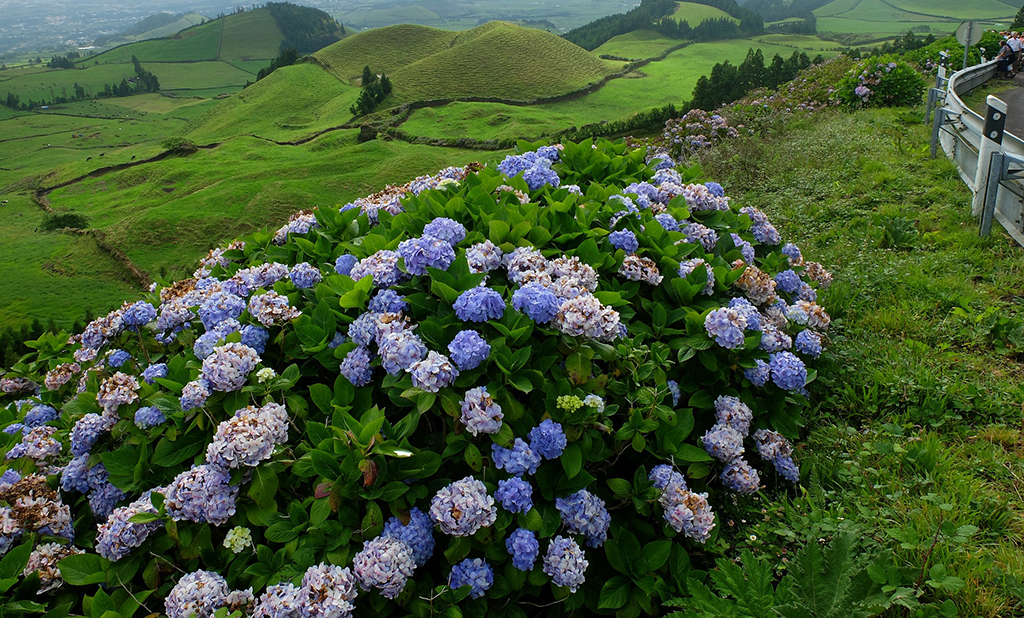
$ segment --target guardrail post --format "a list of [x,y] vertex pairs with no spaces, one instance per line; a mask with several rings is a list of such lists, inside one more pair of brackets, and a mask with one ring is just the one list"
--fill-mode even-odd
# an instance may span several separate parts
[[930,121],[931,114],[936,105],[945,93],[937,84],[935,88],[930,89],[928,95],[928,100],[926,110],[925,124],[929,123]]
[[938,107],[935,111],[935,117],[932,129],[932,134],[930,155],[932,159],[936,158],[939,142],[939,135],[941,127],[945,119],[946,110],[942,107]]
[[1007,107],[1006,103],[990,94],[987,98],[987,110],[984,128],[979,151],[978,167],[975,178],[974,194],[972,204],[972,215],[977,216],[981,215],[984,205],[991,162],[993,153],[1000,152],[1005,125]]
[[980,236],[985,237],[990,236],[997,202],[999,186],[1004,174],[1006,167],[1006,156],[1001,152],[993,152],[991,159],[988,180],[986,184],[985,196],[980,229]]

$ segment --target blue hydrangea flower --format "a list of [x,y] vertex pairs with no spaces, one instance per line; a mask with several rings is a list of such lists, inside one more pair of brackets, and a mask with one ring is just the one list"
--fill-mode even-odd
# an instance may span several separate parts
[[107,417],[93,412],[85,415],[74,424],[70,436],[70,449],[73,455],[79,456],[89,454],[101,435],[109,430],[118,419],[114,417]]
[[204,359],[211,355],[216,346],[229,335],[238,331],[241,327],[240,323],[234,319],[227,319],[215,325],[209,330],[197,338],[193,346],[193,352],[197,358]]
[[487,341],[482,338],[478,332],[471,330],[461,330],[453,339],[448,346],[451,358],[461,370],[466,371],[474,369],[489,357],[491,349]]
[[686,242],[701,245],[706,252],[712,252],[718,241],[718,235],[716,231],[699,223],[689,223],[680,230],[686,237]]
[[248,375],[253,371],[261,360],[256,351],[240,343],[229,343],[222,346],[216,347],[211,355],[204,359],[202,366],[202,376],[214,391],[229,392],[240,390],[246,383]]
[[395,517],[390,518],[385,524],[381,536],[395,538],[405,542],[411,548],[414,561],[418,566],[422,566],[432,556],[435,545],[433,534],[433,523],[428,515],[414,506],[409,512],[409,524],[403,524],[399,518]]
[[200,379],[189,382],[184,386],[180,400],[180,404],[183,411],[188,411],[195,408],[203,407],[211,393],[208,384],[205,379]]
[[795,244],[787,243],[781,248],[781,253],[787,256],[791,265],[800,265],[803,261],[802,255],[800,249]]
[[[350,618],[355,608],[354,602],[358,593],[355,578],[349,568],[321,563],[307,569],[301,581],[301,587],[294,596],[289,596],[290,592],[287,588],[277,588],[277,604],[270,600],[270,607],[280,607],[280,613],[272,618],[293,618],[297,615],[312,618]],[[252,615],[269,618],[273,616],[255,611]]]
[[722,395],[715,399],[714,406],[718,423],[730,426],[738,432],[742,436],[749,435],[750,425],[753,419],[753,413],[751,409],[737,397]]
[[711,194],[717,197],[724,197],[725,193],[723,187],[719,184],[710,180],[709,182],[704,183],[704,185],[708,190]]
[[454,482],[443,488],[432,498],[429,513],[432,520],[440,526],[442,533],[458,537],[470,536],[480,529],[494,524],[497,517],[497,511],[494,507],[494,499],[487,492],[486,486],[479,480],[470,476]]
[[797,352],[811,356],[813,358],[818,358],[822,352],[821,335],[811,330],[804,330],[798,334],[795,340],[795,348]]
[[339,331],[336,331],[332,339],[328,344],[328,349],[334,349],[340,346],[346,342],[347,338],[344,334]]
[[357,347],[349,352],[340,364],[339,373],[345,377],[355,386],[359,387],[367,384],[371,381],[373,370],[370,365],[372,358],[370,353],[365,347]]
[[501,266],[502,262],[503,254],[502,250],[489,240],[483,242],[474,244],[466,250],[466,256],[471,272],[476,273],[483,273],[491,271]]
[[374,286],[384,288],[393,286],[403,279],[404,275],[398,267],[398,261],[401,257],[398,252],[389,250],[380,250],[355,264],[350,268],[349,276],[358,281],[368,275],[372,276]]
[[742,459],[738,459],[731,462],[725,467],[720,475],[721,479],[727,488],[741,494],[750,494],[754,493],[760,489],[760,480],[757,471],[750,466],[747,462]]
[[109,516],[106,522],[98,526],[95,546],[97,553],[108,560],[117,561],[124,557],[133,549],[139,546],[156,530],[163,528],[164,524],[159,520],[143,523],[131,523],[130,519],[140,513],[158,514],[156,510],[152,505],[150,491],[146,491],[136,500],[127,506],[118,508]]
[[677,486],[685,490],[687,487],[684,476],[673,469],[670,465],[665,464],[661,464],[653,468],[648,478],[653,483],[654,487],[661,490],[665,490],[671,486]]
[[60,412],[51,406],[47,405],[36,405],[25,415],[24,422],[25,427],[34,428],[55,420],[60,417]]
[[145,301],[137,301],[122,311],[121,317],[125,326],[135,331],[140,327],[156,319],[157,313],[153,305]]
[[[108,518],[115,508],[116,504],[125,498],[125,493],[115,486],[107,481],[105,481],[95,486],[91,486],[91,490],[88,495],[88,502],[95,518],[99,521],[104,521]],[[97,468],[103,465],[99,464]]]
[[799,482],[800,476],[799,468],[795,463],[793,459],[788,457],[780,457],[771,461],[779,474],[784,478],[794,484]]
[[757,446],[758,452],[763,460],[771,461],[778,472],[789,481],[795,483],[799,481],[799,470],[792,458],[793,447],[787,439],[777,432],[764,429],[756,431],[753,437]]
[[306,289],[311,288],[319,284],[322,279],[322,274],[318,268],[306,262],[302,262],[292,267],[289,276],[294,285],[300,289]]
[[200,570],[183,576],[168,594],[165,600],[165,612],[169,618],[189,618],[194,615],[198,618],[211,618],[216,610],[224,606],[229,590],[226,580],[220,575],[214,572]]
[[787,350],[770,355],[769,365],[773,382],[782,389],[793,391],[797,390],[805,386],[807,377],[807,370],[802,360]]
[[754,386],[762,387],[767,383],[770,378],[770,367],[768,363],[760,359],[757,358],[755,367],[744,369],[744,377],[750,381]]
[[[83,494],[89,492],[88,471],[87,461],[89,457],[88,453],[75,457],[62,469],[61,476],[61,486],[63,490],[67,492],[76,491]],[[0,481],[0,485],[5,484]]]
[[539,543],[535,532],[523,528],[519,528],[509,535],[505,543],[507,551],[512,557],[512,563],[514,567],[522,571],[531,571],[539,555]]
[[676,219],[670,213],[662,213],[655,216],[655,220],[667,231],[678,232],[680,227]]
[[730,300],[728,307],[734,309],[741,314],[745,318],[747,323],[746,328],[748,330],[758,331],[762,330],[761,319],[762,317],[758,309],[745,298],[741,297],[737,297]]
[[[524,171],[537,164],[538,155],[534,152],[528,152],[521,155],[509,155],[497,166],[497,170],[508,178],[512,178]],[[546,162],[549,166],[550,161]]]
[[366,347],[376,340],[377,330],[380,314],[368,311],[359,316],[348,326],[348,336],[353,342],[362,347]]
[[499,481],[495,497],[501,504],[504,509],[513,513],[524,513],[528,511],[533,507],[532,496],[532,486],[518,477],[514,477]]
[[493,400],[485,387],[478,387],[466,391],[465,399],[460,401],[461,409],[461,415],[460,419],[470,433],[475,436],[481,433],[488,434],[495,434],[499,432],[502,426],[503,413],[500,406]]
[[546,287],[539,283],[533,282],[526,284],[513,293],[512,304],[514,309],[521,311],[537,323],[547,323],[554,319],[560,306],[561,302],[555,294]]
[[425,236],[418,238],[414,238],[403,241],[399,244],[398,251],[404,260],[406,270],[413,275],[427,275],[427,267],[446,270],[455,259],[456,255],[452,246],[442,239],[429,236]]
[[142,376],[144,381],[150,385],[155,384],[156,379],[166,378],[168,374],[168,367],[164,362],[151,365],[144,370]]
[[251,325],[246,325],[241,327],[240,331],[241,343],[255,350],[258,354],[262,354],[265,350],[266,344],[269,338],[269,331],[261,326]]
[[752,245],[737,234],[731,232],[731,237],[736,248],[740,249],[744,262],[753,265],[755,258],[755,251]]
[[402,592],[416,567],[411,548],[402,540],[392,537],[381,536],[364,542],[363,549],[355,555],[352,571],[361,588],[365,590],[376,588],[381,589],[381,595],[389,599],[394,599]]
[[403,371],[409,370],[413,364],[425,358],[428,353],[428,349],[417,334],[411,331],[401,331],[387,334],[382,340],[379,347],[379,354],[385,371],[391,375],[397,375]]
[[724,307],[712,311],[705,317],[705,328],[708,335],[716,340],[717,344],[727,349],[736,349],[744,346],[744,331],[746,327],[746,319],[734,309]]
[[639,248],[639,243],[634,233],[629,230],[619,230],[611,233],[608,237],[609,242],[617,249],[621,249],[628,253],[635,253]]
[[567,439],[560,424],[550,419],[546,419],[529,431],[530,448],[543,458],[551,460],[560,457],[567,444]]
[[203,464],[181,473],[164,489],[166,513],[175,521],[187,520],[197,523],[209,523],[219,526],[224,524],[234,515],[239,491],[239,485],[232,485],[229,471],[219,466]]
[[516,476],[520,476],[524,474],[535,474],[541,462],[540,454],[534,450],[520,438],[516,438],[511,450],[492,443],[492,458],[496,467]]
[[353,266],[359,261],[355,256],[348,254],[343,254],[337,258],[335,264],[335,270],[338,275],[350,275]]
[[707,493],[699,494],[690,491],[682,484],[670,483],[662,492],[659,501],[663,508],[663,517],[672,528],[699,543],[706,543],[715,525],[715,516],[707,501]]
[[736,429],[726,424],[720,423],[715,425],[704,434],[703,439],[705,451],[719,461],[727,463],[740,458],[743,453],[743,437]]
[[224,292],[215,292],[206,298],[197,311],[206,330],[212,330],[218,323],[231,319],[236,319],[246,310],[246,303],[243,298]]
[[148,429],[162,424],[166,421],[166,417],[159,409],[153,406],[143,407],[136,411],[134,419],[135,425],[142,429]]
[[583,551],[573,539],[560,536],[556,536],[551,542],[543,562],[543,572],[552,578],[552,582],[557,586],[569,588],[570,592],[575,593],[585,580],[585,572],[589,564],[585,557]]
[[467,234],[466,228],[460,223],[452,219],[443,217],[439,217],[434,219],[423,228],[423,236],[431,236],[443,240],[453,247],[457,245],[464,240]]
[[538,157],[542,157],[552,162],[557,162],[560,158],[560,146],[541,146],[535,151]]
[[607,538],[607,534],[612,520],[603,500],[585,489],[581,489],[575,493],[563,498],[556,498],[556,508],[560,512],[563,522],[571,532],[587,536],[587,545],[591,547],[600,547]]
[[396,313],[406,311],[409,306],[404,297],[390,289],[382,289],[375,294],[368,304],[368,311],[376,313]]
[[452,567],[448,585],[453,589],[457,589],[463,586],[471,586],[470,598],[481,598],[493,584],[493,571],[491,566],[485,561],[479,558],[473,559],[468,558]]
[[409,366],[408,370],[411,374],[413,386],[428,392],[438,393],[441,388],[451,385],[460,373],[447,357],[434,351],[430,351],[425,359],[416,362]]
[[453,306],[458,318],[464,321],[485,322],[491,319],[499,319],[504,315],[505,303],[500,294],[494,290],[484,286],[478,286],[464,292],[458,297]]
[[666,385],[669,390],[670,394],[672,398],[672,406],[677,408],[681,396],[681,392],[677,382],[673,380],[668,380]]
[[771,324],[764,324],[762,337],[759,343],[760,349],[773,353],[788,349],[792,346],[792,339],[786,334]]
[[774,278],[777,284],[776,289],[791,294],[797,293],[803,283],[799,276],[792,269],[788,269],[777,274]]
[[124,350],[118,349],[110,352],[107,358],[107,364],[113,368],[120,368],[125,363],[132,359],[131,354]]
[[548,167],[536,166],[526,170],[523,174],[523,178],[532,192],[546,185],[549,185],[556,188],[560,185],[560,179],[556,172]]

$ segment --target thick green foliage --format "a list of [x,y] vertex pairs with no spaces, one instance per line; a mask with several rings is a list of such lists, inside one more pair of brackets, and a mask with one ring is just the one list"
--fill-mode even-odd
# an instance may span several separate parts
[[887,107],[908,106],[920,103],[925,86],[923,79],[912,66],[895,56],[878,56],[862,62],[847,73],[839,83],[835,94],[841,102],[850,107]]

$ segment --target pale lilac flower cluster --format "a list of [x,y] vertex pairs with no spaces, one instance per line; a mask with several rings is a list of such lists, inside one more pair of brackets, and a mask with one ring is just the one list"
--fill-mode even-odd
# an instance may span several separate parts
[[118,371],[112,376],[101,383],[97,396],[97,401],[105,411],[114,412],[119,406],[132,403],[138,399],[139,384],[135,377]]
[[440,389],[451,385],[459,374],[459,369],[445,356],[434,351],[430,351],[424,359],[416,362],[409,366],[408,370],[411,375],[413,386],[428,392],[437,393]]
[[803,361],[793,354],[787,351],[783,351],[770,355],[769,365],[772,380],[776,385],[785,390],[796,391],[806,386],[807,371]]
[[479,286],[470,289],[460,294],[453,306],[458,318],[463,321],[484,322],[493,319],[500,319],[504,313],[505,303],[500,294],[496,291],[484,286]]
[[[299,616],[308,616],[312,618],[350,618],[355,607],[353,602],[358,594],[355,579],[349,569],[322,563],[306,569],[299,590],[277,589],[278,600],[286,603],[275,603],[275,599],[266,599],[266,595],[261,598],[261,602],[254,614],[258,616],[262,606],[268,610],[277,605],[286,605],[289,593],[294,594],[293,598],[297,600],[297,612]],[[286,614],[279,609],[276,615],[282,617]]]
[[460,419],[470,433],[475,436],[481,433],[486,434],[496,434],[501,430],[503,415],[501,408],[492,398],[485,387],[477,387],[466,391],[464,400],[460,401],[461,409],[461,415]]
[[356,387],[364,386],[370,382],[372,378],[373,369],[370,364],[372,360],[371,354],[367,348],[359,346],[355,348],[348,353],[339,366],[339,373],[347,379]]
[[150,491],[146,491],[138,499],[126,506],[115,509],[104,523],[98,526],[95,546],[97,553],[108,560],[117,561],[139,546],[156,530],[163,528],[163,523],[158,520],[142,523],[131,523],[131,518],[140,513],[158,514],[152,504]]
[[168,366],[164,363],[157,363],[149,366],[143,371],[142,375],[143,379],[146,383],[151,385],[155,384],[157,379],[167,378],[168,372]]
[[466,256],[470,269],[471,273],[483,273],[491,271],[501,266],[503,254],[502,250],[489,240],[473,245],[466,250]]
[[653,286],[657,286],[662,282],[663,278],[655,262],[649,258],[632,255],[627,255],[619,269],[619,274],[632,281],[641,281]]
[[822,351],[821,335],[811,330],[804,330],[797,334],[795,341],[795,348],[797,352],[810,356],[813,358],[817,358],[821,355]]
[[394,599],[402,592],[408,580],[412,576],[416,566],[410,546],[400,539],[388,536],[382,536],[364,542],[363,549],[355,555],[352,571],[362,590],[378,588],[386,599]]
[[765,429],[761,429],[754,433],[754,439],[761,459],[772,462],[778,472],[790,482],[795,483],[799,481],[799,470],[792,458],[793,447],[787,439],[777,432]]
[[744,377],[751,382],[754,386],[763,387],[770,379],[770,365],[761,359],[757,359],[755,367],[748,368],[744,370]]
[[384,336],[378,347],[382,365],[389,375],[397,375],[403,371],[409,371],[414,364],[424,359],[428,354],[428,349],[419,336],[410,330],[405,330],[398,332],[393,332]]
[[413,559],[417,566],[422,566],[433,554],[435,543],[433,536],[433,523],[428,515],[415,506],[409,513],[409,521],[406,525],[396,517],[390,518],[385,524],[381,536],[395,538],[402,541],[408,545],[412,552]]
[[560,424],[550,419],[545,419],[528,433],[531,449],[545,459],[551,460],[560,457],[567,444],[567,439]]
[[547,323],[554,319],[561,304],[559,298],[547,287],[540,283],[532,282],[524,285],[513,293],[512,304],[514,309],[521,311],[536,322],[542,324]]
[[528,511],[533,507],[532,494],[532,486],[521,478],[515,476],[508,479],[504,479],[499,481],[495,497],[501,504],[504,509],[513,513],[524,513]]
[[704,447],[708,454],[720,461],[727,463],[740,458],[743,453],[743,435],[731,426],[719,423],[710,428],[703,436]]
[[186,520],[198,523],[211,523],[218,526],[226,523],[235,512],[239,486],[231,484],[230,474],[220,466],[208,464],[202,464],[180,474],[161,492],[166,496],[165,504],[168,515],[176,521]]
[[463,586],[471,587],[470,597],[475,599],[483,596],[493,585],[494,579],[492,566],[480,558],[472,559],[467,558],[457,565],[453,565],[449,579],[449,586],[453,589],[457,589]]
[[370,301],[368,305],[368,311],[372,313],[397,313],[406,311],[409,306],[404,297],[390,289],[383,289],[378,291]]
[[618,312],[603,304],[594,296],[587,294],[568,299],[562,303],[555,318],[555,322],[560,331],[568,335],[576,337],[580,336],[605,342],[611,342],[620,336],[620,317]]
[[511,449],[502,447],[497,444],[492,444],[492,459],[496,467],[513,475],[520,476],[526,474],[535,474],[541,462],[541,455],[520,438],[516,438]]
[[753,264],[755,259],[755,251],[752,245],[735,233],[731,233],[730,236],[735,247],[740,250],[744,262],[748,264]]
[[306,262],[302,262],[292,267],[289,276],[293,284],[300,289],[307,289],[316,286],[322,279],[322,274],[318,268]]
[[750,466],[744,459],[740,458],[727,463],[720,476],[725,486],[734,491],[741,494],[750,494],[754,493],[760,489],[760,480],[757,471]]
[[753,418],[753,414],[750,408],[737,397],[721,395],[717,398],[714,403],[715,410],[718,423],[728,425],[737,431],[743,436],[748,435]]
[[512,556],[512,565],[516,568],[522,571],[531,571],[539,555],[539,543],[535,532],[522,528],[518,528],[508,536],[505,543],[507,552]]
[[679,230],[685,235],[685,242],[699,245],[707,252],[712,252],[719,239],[718,233],[713,229],[698,223],[688,223]]
[[73,376],[82,370],[78,363],[62,363],[53,369],[47,372],[44,381],[44,386],[49,390],[56,390],[71,380]]
[[273,239],[273,243],[277,245],[282,245],[286,243],[289,234],[295,234],[299,235],[306,234],[312,229],[320,226],[312,212],[306,211],[301,211],[292,215],[284,226],[277,230]]
[[233,417],[219,424],[213,440],[207,448],[206,455],[208,463],[225,468],[254,467],[271,456],[275,447],[287,441],[289,417],[284,406],[274,403],[270,403],[262,407],[249,406],[236,412]]
[[509,281],[521,285],[527,282],[523,280],[524,275],[536,276],[541,275],[551,275],[553,271],[553,266],[540,252],[532,247],[519,247],[503,256],[503,263],[507,271]]
[[723,307],[712,311],[706,316],[704,324],[708,336],[713,338],[718,345],[727,349],[736,349],[744,346],[744,331],[747,325],[745,317],[733,308]]
[[55,427],[47,426],[41,426],[32,429],[22,436],[22,440],[6,453],[7,460],[25,457],[41,462],[51,457],[59,456],[61,449],[61,443],[52,436],[59,430]]
[[455,252],[451,244],[445,240],[433,236],[425,235],[418,238],[413,238],[402,241],[399,245],[398,252],[404,260],[406,270],[413,275],[427,275],[427,267],[446,270],[455,259]]
[[448,345],[451,359],[461,370],[466,371],[474,369],[487,359],[491,350],[490,345],[482,338],[478,332],[471,330],[461,330]]
[[585,572],[589,564],[585,557],[584,553],[575,540],[557,535],[550,543],[548,550],[543,561],[543,572],[552,578],[552,582],[557,586],[566,587],[574,594],[585,581]]
[[40,583],[39,594],[45,593],[62,585],[64,580],[57,562],[69,556],[83,554],[85,551],[69,545],[54,543],[38,544],[32,551],[22,574],[23,578],[38,572]]
[[769,221],[767,217],[763,212],[756,208],[751,206],[747,206],[740,209],[740,214],[748,216],[752,223],[750,230],[759,243],[769,245],[777,245],[781,243],[781,238],[777,230]]
[[263,294],[254,296],[249,300],[249,310],[251,315],[265,327],[283,324],[297,318],[301,315],[301,311],[296,308],[291,307],[287,297],[280,295],[272,290]]
[[443,488],[432,498],[429,513],[432,520],[440,526],[442,533],[459,537],[472,535],[479,529],[493,525],[497,517],[497,511],[494,507],[494,499],[487,492],[486,488],[482,482],[470,476],[454,482]]
[[207,400],[211,394],[209,383],[202,378],[189,382],[183,387],[182,394],[180,398],[180,404],[183,411],[187,411],[205,406]]
[[584,535],[587,539],[587,545],[591,547],[600,547],[607,538],[607,534],[612,520],[603,500],[585,489],[581,489],[575,493],[563,498],[556,498],[556,508],[560,513],[563,522],[572,533]]
[[717,187],[717,191],[712,191],[707,184],[688,184],[684,186],[681,194],[686,200],[688,208],[693,212],[708,211],[722,211],[729,210],[729,202],[730,198],[725,197],[720,185],[716,183],[708,183]]
[[619,230],[609,234],[608,239],[612,246],[622,250],[629,254],[634,253],[639,249],[639,243],[635,234],[629,230]]
[[466,238],[467,232],[465,227],[460,223],[452,219],[443,217],[439,217],[434,219],[423,228],[423,235],[437,238],[449,243],[452,247],[456,246]]
[[663,141],[670,149],[671,154],[675,156],[689,156],[701,149],[706,148],[724,139],[731,139],[740,136],[737,128],[729,125],[725,118],[718,114],[714,114],[698,109],[690,111],[681,118],[671,119],[666,122],[662,137]]
[[160,425],[166,422],[166,418],[161,410],[154,406],[140,407],[136,412],[134,418],[134,424],[141,429],[149,429]]
[[673,529],[702,544],[708,540],[715,525],[715,516],[708,503],[706,493],[700,494],[689,491],[683,476],[667,465],[662,464],[654,468],[649,476],[656,488],[661,490],[659,501],[663,508],[664,518]]
[[255,369],[261,359],[254,349],[240,343],[229,343],[222,346],[214,348],[213,353],[203,360],[201,376],[214,391],[229,392],[240,390],[246,384],[248,375]]

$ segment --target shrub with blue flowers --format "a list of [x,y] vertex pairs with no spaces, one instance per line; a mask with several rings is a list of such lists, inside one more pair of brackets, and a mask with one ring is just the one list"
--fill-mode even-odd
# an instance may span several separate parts
[[164,612],[171,617],[509,616],[591,614],[657,614],[664,599],[685,594],[690,567],[703,568],[700,549],[722,530],[714,509],[727,496],[800,481],[793,447],[830,320],[816,298],[831,276],[783,240],[762,211],[732,203],[724,190],[620,143],[587,142],[527,150],[492,167],[450,168],[336,208],[301,213],[275,233],[258,233],[210,253],[190,280],[155,285],[150,294],[92,322],[80,336],[45,335],[3,381],[0,501],[0,597],[6,611],[130,617]]
[[925,88],[925,80],[910,64],[896,56],[877,56],[861,62],[850,70],[839,82],[835,94],[842,103],[853,108],[874,107],[908,106],[920,104]]

